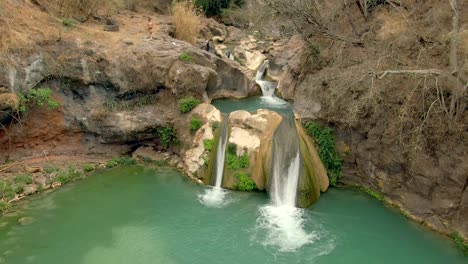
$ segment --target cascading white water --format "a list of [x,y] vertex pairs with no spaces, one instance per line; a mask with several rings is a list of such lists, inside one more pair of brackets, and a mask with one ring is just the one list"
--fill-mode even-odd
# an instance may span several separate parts
[[227,122],[228,118],[227,115],[224,119],[222,124],[220,138],[218,144],[216,160],[216,176],[215,187],[219,188],[221,187],[224,170],[225,157],[226,147],[228,139],[228,127]]
[[264,97],[273,97],[276,87],[276,83],[271,81],[268,81],[264,80],[264,77],[267,69],[269,65],[269,61],[265,60],[262,65],[261,65],[257,71],[255,80],[257,84],[261,87],[262,93]]
[[298,136],[292,120],[284,120],[276,132],[273,145],[273,165],[271,173],[270,193],[271,203],[260,208],[256,226],[257,233],[261,233],[261,243],[266,246],[271,246],[276,248],[280,251],[290,252],[295,251],[305,245],[312,243],[318,238],[318,234],[308,234],[304,229],[303,209],[296,208],[296,197],[300,171],[300,160]]
[[216,176],[215,180],[214,187],[206,190],[204,194],[200,194],[199,197],[200,202],[210,207],[222,207],[230,203],[226,196],[227,195],[227,191],[221,188],[224,171],[225,155],[228,138],[228,116],[224,116],[223,119],[220,136],[218,143],[216,159]]

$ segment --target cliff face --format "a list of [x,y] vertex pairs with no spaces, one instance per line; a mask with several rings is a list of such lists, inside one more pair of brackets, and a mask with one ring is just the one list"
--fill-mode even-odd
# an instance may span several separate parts
[[456,231],[468,237],[468,162],[468,132],[466,128],[468,118],[466,90],[468,85],[468,19],[457,15],[468,12],[468,3],[459,0],[457,11],[446,1],[407,1],[398,6],[394,2],[376,6],[364,16],[353,1],[344,5],[334,1],[321,1],[324,19],[334,32],[349,39],[358,39],[362,43],[356,44],[318,35],[309,39],[321,51],[309,50],[309,60],[302,63],[293,95],[295,111],[304,120],[313,119],[327,124],[335,128],[339,148],[345,160],[341,182],[347,185],[359,185],[379,191],[391,202],[401,207],[411,217],[443,232],[450,233]]
[[[49,87],[53,92],[53,96],[60,104],[59,109],[51,111],[36,109],[22,115],[24,126],[17,124],[0,131],[0,160],[29,157],[37,149],[47,153],[83,152],[94,151],[95,145],[104,144],[132,145],[148,141],[159,145],[158,127],[174,127],[183,143],[191,144],[191,137],[186,116],[181,114],[178,108],[178,100],[187,96],[194,96],[206,102],[219,95],[238,97],[246,97],[255,90],[252,79],[252,73],[242,67],[236,62],[220,58],[199,48],[171,37],[172,27],[170,17],[159,14],[155,20],[158,30],[152,41],[145,41],[145,16],[134,13],[116,15],[114,19],[120,26],[120,32],[103,32],[103,22],[93,20],[68,28],[55,21],[39,8],[31,4],[15,5],[8,2],[3,4],[13,11],[22,8],[33,15],[32,29],[38,30],[38,34],[29,37],[30,44],[11,47],[0,54],[0,94],[26,93],[32,88]],[[3,116],[4,112],[11,110],[11,104],[4,99],[0,105],[2,112],[1,119],[6,119],[8,115]],[[65,148],[62,138],[67,138],[71,142],[78,140],[74,150]],[[21,18],[17,13],[12,19],[19,23]],[[175,151],[187,148],[186,144],[182,144]],[[209,34],[211,28],[207,25],[205,34]],[[39,23],[44,23],[44,28],[38,27]],[[57,35],[52,29],[57,29]]]

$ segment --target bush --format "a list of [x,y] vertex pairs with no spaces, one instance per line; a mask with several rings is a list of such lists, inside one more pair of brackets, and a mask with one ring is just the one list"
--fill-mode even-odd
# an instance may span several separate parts
[[115,157],[111,160],[106,163],[106,167],[109,168],[116,167],[114,166],[120,165],[129,166],[134,165],[137,163],[135,159],[129,156],[126,156],[122,157]]
[[202,125],[202,121],[196,117],[192,117],[190,123],[190,130],[192,134],[196,133],[200,128]]
[[175,30],[175,36],[176,38],[190,43],[195,45],[201,26],[201,17],[197,13],[195,8],[192,3],[184,2],[178,2],[174,1],[172,8],[172,14]]
[[1,198],[5,200],[9,200],[13,198],[15,196],[15,192],[13,188],[13,184],[11,182],[3,180],[0,180],[0,194]]
[[212,128],[212,132],[215,132],[218,127],[220,126],[220,122],[216,121],[214,123],[213,121]]
[[86,164],[83,166],[83,170],[86,172],[90,172],[94,170],[95,170],[95,166],[92,164]]
[[195,97],[189,96],[190,97],[186,97],[179,100],[179,110],[183,113],[187,113],[191,111],[198,105],[202,102],[201,101]]
[[247,176],[247,174],[243,172],[240,172],[236,174],[236,178],[237,177],[239,181],[236,185],[236,188],[241,191],[252,191],[257,188],[255,183],[251,178]]
[[233,171],[249,167],[249,157],[247,153],[241,156],[234,155],[228,152],[226,159],[228,169],[233,170]]
[[63,19],[62,23],[65,27],[69,28],[73,27],[74,23],[74,21],[70,18],[66,18],[64,19]]
[[237,155],[237,145],[233,143],[228,143],[227,150],[228,154],[235,155]]
[[313,122],[309,122],[304,124],[308,134],[314,138],[316,143],[318,146],[318,153],[320,158],[327,170],[328,176],[330,180],[330,185],[335,186],[338,180],[342,174],[342,166],[343,160],[336,151],[335,140],[332,128],[323,128],[317,124]]
[[27,94],[19,94],[20,102],[20,106],[19,108],[20,112],[26,112],[29,105],[35,104],[41,107],[45,105],[46,105],[49,110],[54,110],[58,108],[59,106],[58,102],[51,98],[52,96],[52,90],[49,88],[35,88],[37,89],[33,89],[29,90]]
[[56,171],[59,171],[59,168],[55,166],[48,166],[44,167],[44,172],[48,173],[48,174],[52,173]]
[[451,236],[455,243],[458,248],[462,250],[462,252],[466,255],[468,255],[468,241],[465,241],[463,237],[458,234],[458,233],[455,232],[451,234]]
[[185,52],[182,52],[179,57],[180,60],[186,62],[192,62],[192,57],[189,53]]
[[175,132],[174,128],[170,127],[164,127],[159,129],[158,130],[158,134],[159,134],[162,146],[166,149],[169,148],[170,145],[175,145],[179,142]]
[[203,142],[205,150],[206,150],[210,152],[211,152],[212,148],[213,150],[214,140],[212,139],[205,139]]
[[32,175],[28,174],[24,174],[22,175],[16,176],[14,180],[16,184],[31,184],[33,181]]
[[57,176],[56,180],[62,183],[63,184],[81,179],[85,178],[84,177],[83,173],[81,171],[77,170],[76,170],[74,166],[69,166],[68,170],[66,171],[59,172]]
[[203,10],[204,13],[208,16],[216,16],[221,14],[222,10],[227,8],[233,5],[240,7],[244,5],[245,4],[245,0],[195,0],[195,5]]

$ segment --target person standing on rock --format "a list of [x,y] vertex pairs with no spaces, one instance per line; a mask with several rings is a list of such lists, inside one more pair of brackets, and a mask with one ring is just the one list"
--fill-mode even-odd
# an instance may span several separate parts
[[153,25],[154,27],[152,20],[153,19],[149,17],[148,20],[147,27],[149,34],[148,38],[146,38],[150,40],[153,39]]

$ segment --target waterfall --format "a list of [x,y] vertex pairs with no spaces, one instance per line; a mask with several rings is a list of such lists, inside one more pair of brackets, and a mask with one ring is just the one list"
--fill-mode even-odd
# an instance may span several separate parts
[[220,137],[218,143],[217,153],[216,158],[216,173],[215,188],[221,188],[224,171],[225,157],[226,147],[228,139],[228,116],[225,116],[222,123]]
[[269,65],[269,61],[265,60],[262,64],[257,71],[255,80],[257,84],[261,87],[262,93],[264,97],[274,97],[274,94],[277,84],[276,82],[268,81],[264,80],[265,75]]
[[230,201],[227,197],[227,191],[221,188],[223,179],[225,159],[225,155],[228,138],[228,116],[224,115],[218,142],[216,157],[215,172],[216,172],[214,186],[209,189],[206,189],[204,194],[198,195],[199,201],[209,207],[223,207],[230,203]]
[[266,246],[271,246],[276,248],[280,251],[287,252],[295,251],[305,245],[313,243],[319,237],[315,234],[308,234],[304,229],[304,214],[303,209],[296,208],[296,196],[301,165],[299,147],[299,141],[294,122],[291,118],[285,118],[275,133],[273,145],[273,164],[270,176],[271,181],[269,191],[271,199],[271,203],[260,208],[256,226],[257,232],[261,234],[261,243]]

